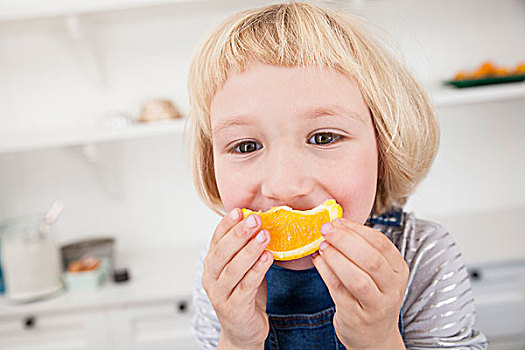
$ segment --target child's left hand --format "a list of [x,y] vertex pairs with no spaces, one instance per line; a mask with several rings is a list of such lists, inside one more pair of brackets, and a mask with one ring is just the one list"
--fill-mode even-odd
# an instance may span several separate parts
[[409,274],[409,268],[396,247],[384,234],[372,228],[341,218],[324,225],[322,232],[326,240],[322,244],[318,255],[314,255],[313,262],[327,286],[336,306],[336,310],[333,322],[338,338],[349,349],[405,349],[398,327],[399,314]]

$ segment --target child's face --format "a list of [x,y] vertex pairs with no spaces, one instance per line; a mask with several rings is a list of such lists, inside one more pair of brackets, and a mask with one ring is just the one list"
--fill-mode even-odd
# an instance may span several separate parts
[[361,223],[365,222],[373,206],[376,190],[378,157],[375,133],[370,113],[356,82],[337,71],[312,67],[298,67],[290,68],[260,64],[253,64],[249,70],[239,74],[230,74],[224,85],[213,98],[210,112],[212,131],[215,176],[221,198],[227,211],[237,207],[264,211],[273,206],[286,205],[299,210],[310,209],[332,197],[343,207],[344,217]]

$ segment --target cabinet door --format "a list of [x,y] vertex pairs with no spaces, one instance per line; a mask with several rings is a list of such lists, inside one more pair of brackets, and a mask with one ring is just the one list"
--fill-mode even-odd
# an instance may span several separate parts
[[139,349],[157,350],[166,349],[197,349],[191,330],[191,319],[194,313],[191,305],[190,298],[173,302],[154,303],[140,306],[131,306],[124,308],[113,310],[110,315],[110,327],[112,331],[111,337],[113,349],[120,349],[124,350]]
[[506,338],[504,339],[489,339],[489,342],[488,349],[493,350],[521,350],[525,349],[525,339],[510,339]]
[[476,327],[482,331],[490,341],[500,339],[525,340],[525,264],[500,264],[502,265],[489,266],[481,268],[471,268],[470,272],[473,290],[476,303]]
[[66,350],[109,349],[106,324],[106,313],[77,313],[68,314],[46,315],[28,315],[21,317],[2,319],[0,321],[0,349],[19,350]]

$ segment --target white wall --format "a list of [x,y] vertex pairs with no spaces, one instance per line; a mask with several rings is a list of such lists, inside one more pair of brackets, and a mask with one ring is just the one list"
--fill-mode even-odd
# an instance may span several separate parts
[[[110,112],[125,112],[137,117],[142,101],[158,97],[169,97],[187,114],[186,74],[190,59],[198,43],[213,26],[240,5],[219,2],[172,5],[81,16],[94,56],[89,56],[68,35],[62,18],[0,23],[0,137],[47,133],[52,134],[98,127],[102,116]],[[136,249],[143,246],[174,245],[207,241],[218,218],[199,201],[192,186],[180,136],[164,136],[97,146],[98,162],[89,162],[78,147],[64,148],[0,155],[0,219],[46,209],[56,197],[63,199],[67,205],[55,229],[60,241],[67,241],[87,234],[111,232],[118,236],[120,249]],[[442,146],[434,168],[407,207],[424,217],[444,222],[450,227],[470,262],[487,258],[484,246],[500,233],[485,232],[484,241],[474,241],[478,232],[470,223],[489,218],[498,228],[504,225],[507,236],[519,239],[516,225],[506,224],[511,215],[522,214],[525,208],[525,188],[519,183],[525,176],[523,161],[525,100],[444,108],[438,110],[442,128]],[[425,85],[432,86],[449,77],[457,70],[473,68],[487,58],[502,64],[513,65],[525,58],[525,2],[518,0],[491,1],[369,0],[354,9],[380,25],[399,45],[411,70]],[[491,259],[515,258],[524,255],[514,244],[494,254]],[[89,60],[99,62],[101,75],[97,74]],[[243,8],[263,1],[243,2]]]
[[[525,187],[521,184],[525,176],[525,166],[523,160],[525,153],[525,99],[438,108],[441,131],[441,144],[435,163],[429,174],[409,201],[406,209],[415,211],[418,216],[442,223],[451,231],[462,250],[467,262],[472,263],[505,260],[525,259],[525,235],[516,223],[525,213]],[[525,60],[525,2],[520,0],[488,1],[467,0],[459,1],[438,1],[392,0],[387,7],[383,1],[366,1],[360,12],[386,30],[385,37],[392,36],[405,56],[407,64],[422,83],[433,91],[442,80],[449,79],[456,71],[476,69],[484,60],[493,60],[496,64],[511,67]]]
[[[142,103],[150,98],[166,97],[172,99],[185,115],[188,110],[186,87],[186,74],[192,54],[205,33],[232,11],[233,6],[197,3],[165,6],[81,16],[96,59],[100,60],[102,82],[97,79],[93,66],[85,63],[82,49],[73,44],[64,27],[64,18],[57,18],[0,24],[0,75],[3,83],[0,87],[0,137],[10,137],[14,135],[53,134],[96,128],[105,114],[112,112],[126,112],[137,118]],[[99,162],[89,162],[78,147],[0,155],[0,219],[45,210],[57,197],[65,201],[65,209],[55,228],[61,242],[82,236],[108,232],[118,236],[121,249],[135,249],[142,246],[188,243],[206,241],[218,217],[202,205],[194,191],[183,151],[183,140],[181,136],[165,137],[96,146]]]
[[524,60],[525,14],[525,2],[521,0],[463,0],[459,1],[447,0],[442,1],[420,0],[393,0],[385,1],[365,0],[358,11],[382,28],[384,36],[393,38],[406,58],[407,63],[416,75],[423,83],[432,85],[439,81],[450,78],[452,74],[459,70],[476,68],[483,60],[490,59],[501,65],[513,65]]

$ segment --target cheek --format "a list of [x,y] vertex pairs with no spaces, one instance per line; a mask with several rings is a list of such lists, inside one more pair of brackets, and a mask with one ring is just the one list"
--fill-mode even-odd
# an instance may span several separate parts
[[226,164],[224,160],[219,157],[214,157],[214,167],[216,183],[218,188],[219,194],[225,209],[227,212],[237,207],[246,207],[246,194],[249,193],[250,183],[246,180],[246,176],[243,176],[243,173],[230,164]]
[[368,153],[368,157],[358,157],[347,163],[339,169],[336,174],[332,174],[331,187],[333,189],[332,194],[343,207],[343,217],[363,224],[369,216],[375,200],[377,185],[377,158],[373,158],[373,154]]

